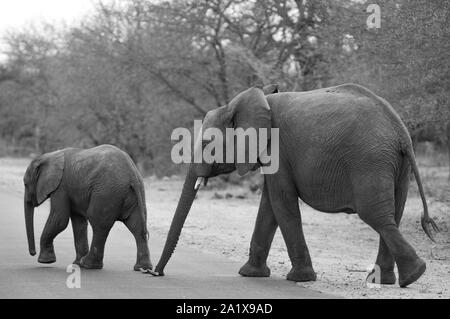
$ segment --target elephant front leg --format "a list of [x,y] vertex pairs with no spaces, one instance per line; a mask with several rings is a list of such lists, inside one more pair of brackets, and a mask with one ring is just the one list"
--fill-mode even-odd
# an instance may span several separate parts
[[112,227],[112,223],[111,225],[104,225],[96,227],[97,226],[93,225],[93,236],[91,246],[89,251],[87,255],[83,256],[80,260],[80,266],[87,269],[102,269],[103,267],[104,248],[109,232]]
[[75,248],[76,252],[76,258],[74,264],[80,265],[81,258],[88,254],[89,250],[88,238],[87,231],[88,227],[88,223],[87,218],[81,215],[76,214],[72,214],[71,219],[74,237]]
[[275,219],[269,199],[266,182],[265,181],[257,217],[253,234],[251,241],[248,262],[239,270],[239,274],[245,277],[266,277],[270,276],[270,270],[266,263],[271,244],[278,225]]
[[103,267],[104,247],[109,233],[115,222],[118,212],[113,210],[111,212],[112,207],[118,207],[110,203],[111,199],[105,198],[91,198],[91,202],[87,211],[87,216],[90,224],[91,224],[93,233],[92,240],[88,254],[84,256],[80,259],[80,266],[86,269],[102,269]]
[[272,208],[277,222],[281,231],[288,250],[288,254],[292,264],[292,268],[287,277],[288,280],[299,282],[316,281],[316,274],[312,266],[311,258],[309,252],[303,233],[301,216],[298,204],[298,198],[295,187],[293,183],[287,183],[288,177],[281,181],[282,183],[273,176],[268,181],[268,187]]
[[65,197],[60,193],[55,193],[51,198],[51,206],[50,213],[41,236],[40,243],[40,253],[38,258],[38,262],[47,264],[54,263],[56,259],[53,242],[54,238],[67,227],[69,221],[70,209],[67,201]]

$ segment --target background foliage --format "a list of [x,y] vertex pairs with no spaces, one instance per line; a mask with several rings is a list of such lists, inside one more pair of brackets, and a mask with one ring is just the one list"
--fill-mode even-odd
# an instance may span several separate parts
[[94,13],[77,26],[57,26],[44,23],[9,33],[3,38],[7,45],[6,60],[0,63],[0,148],[25,154],[45,152],[66,146],[87,147],[105,143],[115,144],[130,153],[143,171],[161,176],[175,173],[180,169],[170,160],[171,132],[176,127],[191,127],[194,119],[200,119],[208,110],[227,103],[238,92],[253,85],[278,83],[282,91],[308,90],[348,82],[364,85],[391,102],[407,124],[413,136],[444,144],[449,119],[450,71],[450,2],[438,0],[386,0],[381,2],[381,29],[367,29],[367,3],[363,1],[341,0],[334,1],[318,0],[179,0],[165,1],[124,0],[118,1],[98,2]]

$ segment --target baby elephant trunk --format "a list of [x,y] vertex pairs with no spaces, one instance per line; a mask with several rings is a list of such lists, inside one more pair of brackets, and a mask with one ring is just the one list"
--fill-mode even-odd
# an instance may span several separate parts
[[27,194],[25,194],[24,204],[25,218],[26,230],[28,242],[29,252],[32,256],[36,255],[35,243],[34,234],[34,207],[30,201],[27,201]]

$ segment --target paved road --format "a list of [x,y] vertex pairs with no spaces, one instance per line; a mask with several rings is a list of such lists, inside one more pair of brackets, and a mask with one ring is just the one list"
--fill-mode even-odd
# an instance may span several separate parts
[[[81,289],[67,289],[66,280],[70,274],[66,272],[66,267],[74,260],[74,251],[72,231],[70,226],[55,239],[55,248],[57,262],[51,265],[37,264],[37,256],[33,257],[28,254],[23,213],[23,204],[19,194],[0,191],[0,298],[238,298],[253,298],[257,299],[270,298],[332,298],[334,297],[303,288],[280,277],[262,278],[243,278],[237,275],[240,264],[189,248],[179,247],[174,257],[166,268],[166,277],[154,277],[132,271],[136,253],[133,237],[121,223],[116,223],[107,241],[103,270],[81,270]],[[35,230],[37,247],[39,242],[39,237],[48,214],[48,203],[35,211]],[[163,241],[150,237],[152,262],[156,263],[163,245]]]

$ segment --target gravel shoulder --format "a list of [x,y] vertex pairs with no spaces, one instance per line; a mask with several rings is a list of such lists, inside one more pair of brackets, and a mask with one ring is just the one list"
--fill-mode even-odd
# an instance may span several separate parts
[[[420,227],[421,202],[413,188],[407,202],[401,228],[402,233],[427,263],[427,271],[419,281],[405,289],[394,286],[383,286],[379,288],[368,288],[365,283],[367,271],[374,263],[378,248],[379,235],[354,215],[319,213],[301,202],[301,207],[304,231],[311,255],[314,268],[318,275],[317,281],[312,283],[298,283],[299,286],[326,293],[334,294],[349,298],[450,298],[450,233],[448,227],[450,223],[450,198],[444,196],[450,192],[442,192],[438,200],[428,195],[429,211],[442,230],[436,237],[437,243],[432,243],[426,236]],[[224,188],[207,188],[200,191],[183,230],[180,244],[213,254],[218,254],[243,264],[247,259],[249,246],[258,207],[260,195],[240,186]],[[149,215],[148,227],[152,235],[164,238],[168,231],[182,186],[182,178],[161,179],[148,178],[145,180]],[[29,160],[21,159],[0,158],[0,187],[23,194],[22,177]],[[290,269],[290,263],[282,236],[277,230],[268,260],[272,273],[284,276]],[[444,176],[447,172],[447,167],[429,169],[423,168],[425,175]],[[449,189],[450,185],[444,182],[444,188]],[[159,256],[153,256],[154,263]]]

